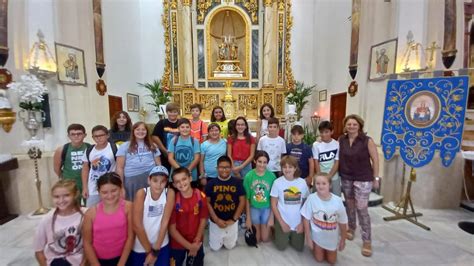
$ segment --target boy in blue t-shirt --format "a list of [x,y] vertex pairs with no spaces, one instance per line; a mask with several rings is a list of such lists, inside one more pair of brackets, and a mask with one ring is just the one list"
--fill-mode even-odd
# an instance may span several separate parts
[[190,136],[191,126],[190,121],[186,118],[182,118],[178,120],[178,125],[179,135],[174,137],[170,142],[168,146],[168,160],[173,170],[182,167],[186,167],[192,174],[192,182],[191,184],[193,188],[198,187],[197,169],[196,168],[199,162],[200,156],[200,145],[198,140],[194,139]]
[[209,228],[209,244],[211,249],[215,251],[219,250],[223,245],[227,249],[232,249],[236,244],[238,237],[238,220],[244,208],[246,202],[244,189],[241,180],[231,176],[232,164],[231,160],[228,156],[224,155],[217,160],[217,165],[218,177],[209,181],[205,188],[210,219]]
[[314,174],[314,165],[313,154],[310,146],[302,142],[304,135],[304,129],[299,125],[294,125],[291,130],[291,136],[292,142],[287,144],[286,148],[287,154],[293,156],[297,159],[299,168],[301,172],[301,178],[305,179],[306,183],[307,183],[308,187],[311,187]]

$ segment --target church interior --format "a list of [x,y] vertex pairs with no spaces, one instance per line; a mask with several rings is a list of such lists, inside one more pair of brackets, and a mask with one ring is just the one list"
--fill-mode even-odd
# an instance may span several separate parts
[[[344,116],[357,113],[365,121],[364,132],[373,139],[377,148],[382,185],[371,193],[369,207],[372,222],[373,256],[360,256],[360,243],[347,241],[345,250],[338,253],[338,265],[371,265],[471,265],[474,260],[474,236],[457,226],[460,221],[474,222],[474,4],[472,0],[51,0],[0,0],[0,170],[0,265],[36,265],[32,243],[36,228],[43,215],[53,207],[51,188],[59,179],[54,170],[54,151],[68,141],[68,125],[80,122],[86,129],[86,142],[94,143],[91,130],[96,124],[110,128],[113,115],[119,111],[126,111],[133,122],[144,121],[151,130],[160,119],[166,119],[165,103],[177,103],[181,117],[191,118],[191,105],[197,103],[202,105],[201,119],[209,123],[213,107],[220,105],[228,118],[245,117],[253,134],[257,131],[260,108],[265,103],[271,104],[280,123],[280,135],[290,142],[290,128],[296,124],[302,125],[309,142],[319,141],[318,123],[330,120],[334,127],[333,139],[344,135]],[[205,243],[205,265],[316,265],[309,248],[301,252],[291,249],[281,252],[270,243],[261,244],[258,248],[247,247],[242,232],[234,250],[211,251]],[[453,86],[459,90],[453,94],[414,92],[431,86],[439,80],[448,82],[440,90]],[[289,101],[289,97],[309,87],[304,104]],[[24,101],[29,93],[43,95],[43,100],[32,104]],[[394,106],[396,89],[400,91],[400,104]],[[394,119],[393,107],[403,109]],[[395,124],[403,120],[407,126],[402,129]],[[164,101],[155,94],[168,95]]]

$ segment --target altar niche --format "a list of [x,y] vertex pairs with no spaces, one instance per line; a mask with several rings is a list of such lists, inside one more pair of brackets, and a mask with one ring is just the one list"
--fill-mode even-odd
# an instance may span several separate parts
[[273,104],[277,118],[284,118],[285,102],[285,92],[294,86],[290,55],[292,18],[291,13],[291,0],[163,0],[163,12],[162,21],[164,28],[165,52],[165,66],[162,82],[163,86],[170,88],[173,95],[172,101],[180,105],[182,116],[191,117],[190,106],[194,103],[201,103],[203,107],[202,116],[205,120],[210,117],[210,112],[215,105],[224,106],[226,113],[232,113],[229,119],[244,115],[250,120],[256,120],[258,116],[258,108],[265,103]]
[[212,71],[208,71],[208,79],[218,80],[225,79],[231,79],[235,80],[239,79],[248,80],[248,72],[249,66],[247,66],[250,46],[250,29],[249,24],[243,12],[235,8],[230,7],[226,7],[217,10],[209,16],[207,26],[207,58],[208,70],[215,69]]

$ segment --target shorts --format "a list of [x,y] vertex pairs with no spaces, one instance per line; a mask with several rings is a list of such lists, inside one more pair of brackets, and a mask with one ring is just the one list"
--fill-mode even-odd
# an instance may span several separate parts
[[211,249],[215,251],[219,250],[223,245],[227,249],[231,249],[235,247],[237,242],[238,236],[238,224],[237,222],[225,228],[221,228],[216,224],[209,220],[209,244]]
[[250,212],[252,224],[256,224],[254,225],[261,224],[268,224],[269,219],[271,210],[270,207],[262,208],[258,208],[250,207]]
[[[156,261],[154,265],[157,266],[165,266],[169,265],[170,255],[170,245],[163,246],[165,247],[160,248],[160,251]],[[129,260],[128,260],[131,265],[144,265],[147,255],[147,253],[139,253],[132,250],[129,257]]]
[[89,195],[89,196],[86,200],[86,206],[87,208],[95,206],[96,204],[100,202],[100,196],[98,195]]
[[[242,170],[241,168],[240,175],[240,179],[242,179],[243,180],[247,173],[251,170],[252,170],[252,166],[251,163],[248,163]],[[236,161],[238,160],[234,161],[234,167],[240,166],[245,161]],[[236,177],[234,173],[232,171],[232,176],[235,177]]]

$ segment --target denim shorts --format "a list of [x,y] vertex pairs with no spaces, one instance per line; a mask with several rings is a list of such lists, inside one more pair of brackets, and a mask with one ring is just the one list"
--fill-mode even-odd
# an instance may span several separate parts
[[[245,175],[251,170],[252,170],[252,164],[250,163],[246,165],[240,172],[241,179],[244,179]],[[234,167],[236,167],[242,165],[244,161],[239,161],[235,160],[234,163]],[[234,173],[232,171],[232,176],[235,177]]]
[[270,211],[271,211],[270,207],[264,208],[258,208],[250,207],[250,212],[252,224],[267,224],[270,216]]

